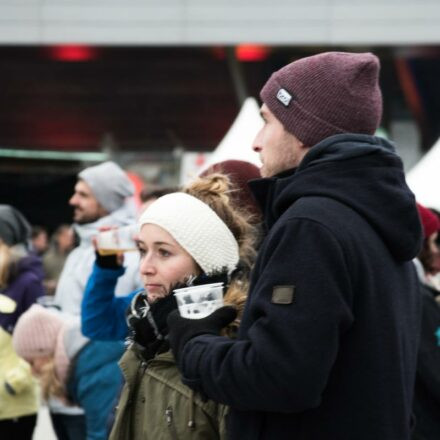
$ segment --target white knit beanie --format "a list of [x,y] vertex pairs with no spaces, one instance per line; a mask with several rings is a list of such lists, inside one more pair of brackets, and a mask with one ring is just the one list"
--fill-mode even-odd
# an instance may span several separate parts
[[34,304],[24,313],[19,318],[14,329],[13,336],[13,345],[17,354],[24,359],[30,362],[36,358],[45,357],[49,357],[54,354],[58,335],[63,326],[63,320],[58,314],[47,309],[38,304]]
[[87,168],[79,173],[78,177],[87,183],[95,197],[104,209],[110,213],[120,208],[123,204],[126,198],[134,194],[134,187],[127,175],[115,162],[108,161],[98,165]]
[[226,269],[230,274],[236,267],[239,260],[239,249],[238,244],[231,231],[216,213],[206,204],[197,198],[187,194],[178,192],[162,196],[151,204],[142,215],[139,220],[139,227],[149,223],[162,227],[190,254],[207,275]]

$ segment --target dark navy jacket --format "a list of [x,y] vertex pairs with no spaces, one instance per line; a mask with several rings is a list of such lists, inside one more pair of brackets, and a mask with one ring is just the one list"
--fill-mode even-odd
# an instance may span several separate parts
[[436,440],[440,439],[440,309],[439,305],[435,299],[439,292],[424,284],[421,284],[422,304],[422,327],[420,337],[420,344],[417,369],[413,410],[416,418],[416,422],[414,439],[421,440]]
[[410,439],[411,412],[421,314],[417,277],[411,261],[419,252],[422,236],[414,197],[406,185],[401,161],[389,143],[377,137],[347,134],[330,137],[311,149],[297,168],[276,177],[254,181],[252,187],[264,211],[268,233],[261,247],[251,279],[250,292],[237,341],[232,341],[219,336],[201,335],[186,343],[180,366],[185,383],[204,392],[210,398],[231,406],[228,424],[230,439],[361,440],[406,440]]

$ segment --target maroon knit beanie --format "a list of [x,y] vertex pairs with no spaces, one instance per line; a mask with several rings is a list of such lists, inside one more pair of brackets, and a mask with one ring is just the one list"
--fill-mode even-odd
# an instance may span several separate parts
[[361,53],[328,52],[294,61],[273,74],[260,92],[260,97],[285,128],[307,146],[311,147],[327,137],[342,133],[374,134],[380,122],[382,113],[382,97],[378,82],[380,64],[378,58],[370,53]]
[[423,228],[424,237],[425,239],[429,237],[436,232],[440,230],[440,221],[436,214],[427,208],[417,203],[417,207],[419,215]]
[[261,176],[259,168],[249,162],[238,160],[226,160],[212,165],[199,176],[204,177],[214,173],[220,173],[228,176],[232,184],[234,191],[231,192],[231,198],[236,206],[245,208],[250,214],[260,216],[261,212],[254,197],[247,184],[248,181],[254,179],[261,178]]

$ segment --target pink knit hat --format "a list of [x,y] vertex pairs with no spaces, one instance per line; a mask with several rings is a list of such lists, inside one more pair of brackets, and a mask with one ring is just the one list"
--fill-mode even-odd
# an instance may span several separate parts
[[294,135],[307,146],[311,147],[327,137],[342,133],[374,134],[380,122],[382,113],[382,97],[378,82],[380,64],[378,58],[370,53],[361,53],[328,52],[297,60],[284,67],[273,74],[262,89],[260,95],[263,101],[287,130]]
[[19,356],[30,362],[35,358],[44,357],[49,357],[54,355],[56,345],[57,337],[63,326],[63,321],[61,317],[38,304],[34,304],[24,313],[19,318],[14,329],[13,336],[13,345],[15,350]]

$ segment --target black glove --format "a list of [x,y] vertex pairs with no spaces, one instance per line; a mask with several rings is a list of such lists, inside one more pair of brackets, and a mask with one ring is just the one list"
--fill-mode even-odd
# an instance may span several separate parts
[[200,319],[189,319],[181,317],[178,310],[176,310],[170,313],[167,320],[169,333],[168,337],[171,349],[178,364],[183,351],[185,344],[191,339],[199,335],[208,334],[219,335],[221,330],[235,319],[237,315],[236,309],[231,306],[223,306],[204,318]]
[[135,302],[130,309],[135,311],[128,316],[128,322],[133,331],[133,340],[145,348],[151,343],[157,340],[164,340],[168,333],[167,322],[167,317],[170,312],[178,307],[174,295],[169,295],[161,299],[148,306],[146,294],[142,294],[134,298]]
[[175,296],[173,294],[169,294],[169,295],[151,304],[150,309],[150,313],[154,323],[156,327],[155,331],[157,338],[163,338],[168,335],[168,331],[167,320],[168,316],[172,311],[177,309],[177,304]]
[[116,254],[106,255],[104,256],[100,254],[96,251],[95,253],[96,257],[96,264],[100,267],[106,269],[117,269],[121,267],[121,265],[118,261],[118,258]]

